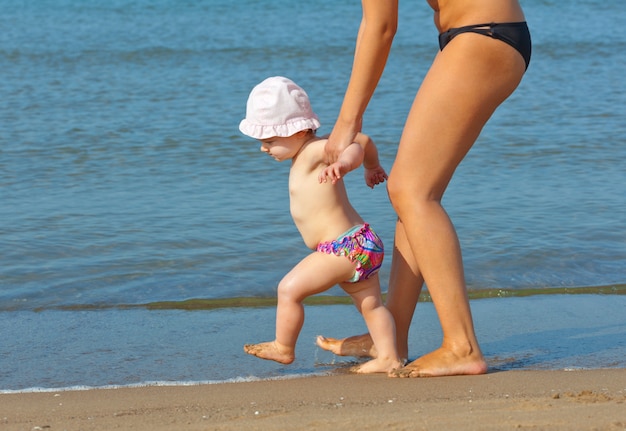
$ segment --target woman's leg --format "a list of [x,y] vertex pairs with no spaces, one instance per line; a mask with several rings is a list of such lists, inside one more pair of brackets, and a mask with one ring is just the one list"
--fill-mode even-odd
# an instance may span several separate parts
[[435,59],[418,92],[408,117],[388,183],[390,199],[401,221],[417,267],[423,276],[439,317],[443,332],[443,340],[440,348],[418,359],[397,373],[398,376],[427,376],[485,373],[487,368],[475,335],[464,277],[460,246],[453,224],[441,204],[441,199],[454,172],[477,138],[482,128],[497,107],[517,86],[523,74],[525,66],[522,58],[514,49],[502,42],[480,35],[468,33],[456,37]]
[[404,225],[401,220],[397,220],[396,227],[388,293],[386,301],[386,306],[393,315],[396,326],[396,337],[400,358],[408,359],[408,336],[412,319],[424,282],[409,244]]

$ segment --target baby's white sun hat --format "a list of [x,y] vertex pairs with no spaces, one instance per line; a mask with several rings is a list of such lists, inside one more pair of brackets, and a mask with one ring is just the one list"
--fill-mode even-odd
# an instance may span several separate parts
[[280,76],[268,78],[253,88],[247,101],[246,117],[240,123],[239,128],[242,133],[256,139],[266,139],[272,137],[286,137],[291,136],[300,131],[309,129],[316,130],[321,126],[316,114],[312,110],[308,96],[305,91],[291,80]]

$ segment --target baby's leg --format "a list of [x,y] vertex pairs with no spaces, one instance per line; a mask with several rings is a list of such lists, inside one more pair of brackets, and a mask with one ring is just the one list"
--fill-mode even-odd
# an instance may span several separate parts
[[[423,279],[411,251],[402,222],[398,219],[396,227],[389,283],[389,289],[385,305],[394,318],[398,353],[401,358],[408,359],[408,335],[415,308],[422,289]],[[318,337],[318,345],[322,348],[341,356],[369,357],[376,358],[378,353],[369,333],[341,339],[326,337]]]
[[398,354],[396,342],[394,320],[388,309],[383,304],[378,276],[377,274],[367,279],[354,284],[344,283],[340,284],[352,297],[358,310],[362,313],[377,353],[375,358],[355,368],[354,371],[358,373],[366,373],[389,372],[404,365]]
[[344,257],[339,257],[318,252],[314,252],[295,266],[279,283],[276,319],[276,337],[274,341],[245,345],[244,350],[245,352],[263,359],[273,360],[280,363],[287,364],[294,362],[296,343],[304,321],[304,310],[302,302],[305,298],[327,290],[342,281],[350,278],[354,272],[354,264]]

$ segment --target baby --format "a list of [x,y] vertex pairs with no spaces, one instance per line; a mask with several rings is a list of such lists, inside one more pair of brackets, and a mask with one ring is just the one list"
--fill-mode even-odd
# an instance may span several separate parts
[[378,353],[377,357],[354,368],[354,372],[363,373],[388,372],[403,365],[397,352],[393,317],[383,304],[378,274],[384,253],[382,241],[350,204],[342,177],[363,163],[365,172],[365,182],[371,188],[388,178],[379,162],[377,149],[371,139],[362,133],[358,135],[355,142],[346,148],[337,162],[330,165],[326,162],[324,148],[326,140],[315,135],[320,123],[312,109],[306,92],[292,81],[283,77],[270,77],[256,86],[248,98],[246,116],[238,126],[242,133],[261,142],[261,151],[278,161],[291,160],[289,179],[290,211],[295,224],[305,243],[313,252],[300,261],[279,283],[278,292],[275,341],[244,345],[244,352],[262,358],[288,365],[294,361],[296,342],[304,321],[303,299],[325,291],[337,284],[351,296],[357,308],[363,316]]

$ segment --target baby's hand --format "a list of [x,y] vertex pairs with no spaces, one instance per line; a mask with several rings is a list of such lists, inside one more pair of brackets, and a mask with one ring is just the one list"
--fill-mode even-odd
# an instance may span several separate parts
[[364,175],[366,184],[371,188],[378,184],[383,183],[388,177],[382,166],[379,165],[375,168],[369,169],[365,167]]
[[330,180],[334,184],[341,179],[343,175],[349,172],[349,167],[347,167],[342,163],[338,161],[338,162],[333,163],[321,171],[318,178],[320,183],[324,183]]

